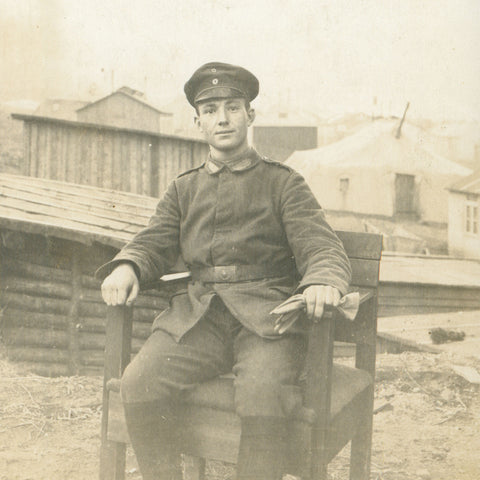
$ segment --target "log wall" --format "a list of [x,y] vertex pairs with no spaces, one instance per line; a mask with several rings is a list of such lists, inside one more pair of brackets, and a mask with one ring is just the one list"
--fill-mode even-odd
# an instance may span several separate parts
[[[116,250],[96,245],[88,247],[77,243],[35,235],[0,230],[2,245],[0,252],[0,304],[2,311],[1,334],[8,358],[23,364],[36,373],[49,376],[102,374],[103,365],[106,307],[100,295],[100,282],[93,275],[97,267],[112,257]],[[154,292],[140,295],[134,311],[133,353],[136,353],[149,334],[152,319],[168,305],[167,297]]]

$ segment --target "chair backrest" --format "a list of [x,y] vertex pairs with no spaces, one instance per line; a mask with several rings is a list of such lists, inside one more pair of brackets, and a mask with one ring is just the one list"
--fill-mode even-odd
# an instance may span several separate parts
[[[366,292],[375,297],[372,304],[376,310],[376,301],[379,278],[379,271],[382,247],[382,236],[377,234],[357,232],[336,231],[337,234],[342,241],[352,266],[352,282],[351,289]],[[375,334],[376,326],[376,315],[371,315],[359,318],[352,322],[348,320],[337,320],[335,331],[335,338],[340,341],[358,343],[363,343],[367,341],[371,341],[371,337]]]

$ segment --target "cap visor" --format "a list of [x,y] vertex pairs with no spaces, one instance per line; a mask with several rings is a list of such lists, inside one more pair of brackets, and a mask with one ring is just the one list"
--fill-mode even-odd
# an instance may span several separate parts
[[195,104],[211,99],[220,98],[236,98],[241,97],[245,98],[246,94],[240,90],[235,88],[227,87],[212,87],[202,91],[196,96],[194,100]]

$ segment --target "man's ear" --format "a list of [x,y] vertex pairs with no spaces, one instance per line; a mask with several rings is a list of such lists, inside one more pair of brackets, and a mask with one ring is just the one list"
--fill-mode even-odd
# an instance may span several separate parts
[[256,117],[256,113],[254,109],[252,108],[250,108],[247,113],[248,117],[248,126],[252,125]]
[[201,133],[203,133],[203,131],[200,120],[198,116],[195,116],[194,118],[194,122],[196,126]]

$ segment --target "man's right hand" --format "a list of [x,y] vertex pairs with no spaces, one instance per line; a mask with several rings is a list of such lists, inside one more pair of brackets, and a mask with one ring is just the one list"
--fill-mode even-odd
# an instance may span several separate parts
[[111,306],[124,305],[131,306],[137,296],[139,291],[139,282],[133,266],[129,263],[122,263],[114,269],[110,275],[106,277],[101,286],[102,296],[106,304]]

